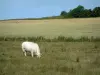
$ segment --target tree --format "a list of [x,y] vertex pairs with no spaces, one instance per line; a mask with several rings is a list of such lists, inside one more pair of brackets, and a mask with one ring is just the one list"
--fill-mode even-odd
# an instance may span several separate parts
[[96,7],[92,10],[90,9],[86,9],[82,6],[80,5],[75,8],[71,10],[67,13],[66,11],[62,11],[60,15],[61,16],[63,16],[63,18],[78,18],[91,17],[100,17],[100,7]]
[[84,11],[84,7],[80,5],[79,6],[70,11],[69,14],[76,18],[81,17],[80,13]]
[[100,15],[100,7],[95,7],[93,10],[93,16],[95,17],[99,17]]
[[92,10],[90,9],[86,9],[80,13],[80,16],[83,17],[92,17]]
[[62,15],[65,19],[67,16],[67,12],[66,11],[62,11],[60,15],[61,17]]

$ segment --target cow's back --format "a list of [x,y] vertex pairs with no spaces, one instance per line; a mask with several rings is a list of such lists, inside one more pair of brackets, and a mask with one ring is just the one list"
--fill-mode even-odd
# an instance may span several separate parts
[[22,49],[24,49],[28,51],[31,51],[33,48],[33,44],[35,43],[29,42],[23,42],[22,45]]

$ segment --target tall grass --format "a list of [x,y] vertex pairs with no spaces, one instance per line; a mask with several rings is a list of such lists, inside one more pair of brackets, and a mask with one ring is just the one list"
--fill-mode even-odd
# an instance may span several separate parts
[[7,37],[9,36],[5,37],[7,36],[2,36],[1,38],[0,36],[0,41],[33,41],[46,42],[99,42],[100,41],[100,37],[95,37],[91,36],[93,37],[89,37],[83,36],[78,38],[68,37],[60,36],[53,38],[46,38],[42,36],[32,37]]
[[[28,53],[27,57],[24,56],[22,51],[21,46],[22,41],[17,41],[15,42],[11,41],[7,41],[6,37],[5,38],[6,41],[0,41],[0,75],[100,75],[100,46],[100,42],[67,42],[38,42],[41,52],[42,55],[40,59],[33,57],[33,59],[30,55],[30,53]],[[29,38],[28,36],[26,39],[28,40]],[[32,39],[33,38],[29,39],[32,40]],[[20,38],[15,38],[18,39]],[[23,39],[25,40],[25,38]],[[42,38],[41,40],[43,40]]]

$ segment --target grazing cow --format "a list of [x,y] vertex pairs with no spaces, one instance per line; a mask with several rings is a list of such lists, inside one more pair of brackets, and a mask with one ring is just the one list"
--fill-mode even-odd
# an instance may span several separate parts
[[41,57],[40,50],[38,44],[33,42],[30,42],[26,41],[28,42],[23,42],[22,45],[22,50],[23,50],[25,57],[26,55],[27,50],[28,51],[32,53],[31,54],[32,58],[34,54],[35,55],[40,58]]

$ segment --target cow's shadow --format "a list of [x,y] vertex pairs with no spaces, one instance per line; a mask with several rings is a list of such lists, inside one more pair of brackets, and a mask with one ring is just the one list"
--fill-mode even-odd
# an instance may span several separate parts
[[[26,52],[27,56],[31,56],[31,52],[27,52],[29,51]],[[36,56],[36,54],[32,54],[34,55],[35,58]]]

